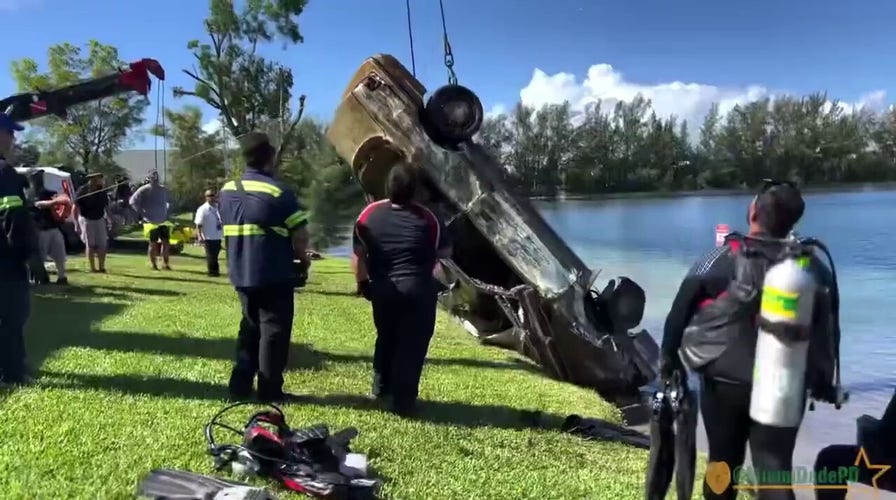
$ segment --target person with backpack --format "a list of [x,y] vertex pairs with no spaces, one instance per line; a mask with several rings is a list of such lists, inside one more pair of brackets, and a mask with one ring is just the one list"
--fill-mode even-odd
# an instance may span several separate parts
[[[805,204],[797,187],[791,183],[767,180],[747,207],[748,235],[730,234],[722,246],[711,251],[694,265],[683,280],[665,322],[662,350],[661,375],[669,381],[675,373],[683,376],[688,368],[697,372],[702,379],[700,405],[709,446],[709,462],[731,471],[737,471],[744,461],[748,441],[754,471],[790,471],[799,427],[784,427],[768,425],[754,421],[750,415],[759,314],[765,273],[786,250],[797,243],[791,232],[804,213]],[[808,261],[808,271],[818,284],[809,336],[805,390],[814,399],[836,403],[838,391],[839,326],[836,311],[836,282],[831,270],[814,255]],[[731,480],[721,486],[719,480],[706,480],[704,484],[704,498],[735,499],[737,492]],[[786,488],[759,489],[759,499],[793,499],[793,491]]]
[[29,258],[37,252],[37,234],[31,214],[27,206],[25,191],[29,183],[6,159],[11,154],[15,139],[15,132],[25,130],[5,113],[0,113],[0,229],[0,325],[0,385],[18,385],[30,383],[32,379],[27,371],[24,335],[24,331],[30,312],[31,295],[28,264]]

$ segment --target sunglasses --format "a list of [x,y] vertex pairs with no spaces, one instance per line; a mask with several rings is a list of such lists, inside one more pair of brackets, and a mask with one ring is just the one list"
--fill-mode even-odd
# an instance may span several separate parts
[[762,184],[757,194],[762,194],[770,190],[775,187],[782,186],[787,186],[791,188],[797,189],[797,184],[791,181],[770,179],[763,179]]

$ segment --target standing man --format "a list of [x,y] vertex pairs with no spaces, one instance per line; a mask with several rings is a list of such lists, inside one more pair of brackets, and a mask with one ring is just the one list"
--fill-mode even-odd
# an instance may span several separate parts
[[104,188],[103,178],[101,173],[92,173],[87,176],[88,182],[77,191],[74,214],[78,222],[77,229],[86,248],[86,253],[91,273],[106,273],[105,264],[109,238],[108,233],[107,211],[109,199]]
[[[679,353],[686,328],[711,328],[716,342],[724,335],[727,345],[720,355],[697,370],[701,377],[700,407],[707,436],[710,463],[725,463],[729,471],[737,470],[745,461],[746,447],[749,442],[753,467],[758,471],[788,471],[792,469],[792,457],[799,428],[769,426],[751,420],[750,410],[757,329],[754,319],[759,310],[733,309],[747,300],[723,303],[725,297],[744,295],[741,289],[761,290],[765,269],[759,266],[774,261],[794,227],[803,215],[805,204],[798,189],[792,184],[768,180],[747,208],[748,237],[727,240],[725,245],[712,251],[694,265],[681,284],[665,323],[662,345],[663,359],[661,369],[664,380],[669,380],[674,372],[685,373]],[[837,326],[832,323],[824,290],[835,290],[830,270],[816,258],[809,265],[821,288],[816,303],[811,338],[818,339],[810,344],[806,389],[814,398],[835,403],[837,390],[834,385],[835,353],[828,351],[840,341]],[[709,482],[704,482],[704,499],[735,499],[738,493],[731,483],[718,493]],[[716,307],[733,304],[730,315],[727,310],[707,309],[714,314],[711,325],[692,324],[697,312],[714,303]],[[759,489],[759,500],[794,499],[793,490],[783,489]],[[728,293],[729,287],[736,280],[734,292]]]
[[42,268],[48,257],[54,262],[57,270],[57,278],[56,283],[60,285],[67,285],[65,241],[61,229],[62,223],[53,212],[57,206],[68,201],[54,199],[57,193],[46,189],[43,182],[43,171],[38,169],[32,177],[32,188],[35,192],[35,222],[38,232],[40,264]]
[[207,271],[209,276],[216,277],[220,275],[219,264],[219,255],[221,250],[223,233],[221,216],[218,209],[216,196],[213,190],[206,190],[204,194],[206,202],[199,207],[195,215],[194,221],[196,225],[198,241],[204,246],[207,264]]
[[293,260],[305,257],[308,242],[307,215],[294,194],[284,183],[274,179],[278,167],[275,162],[275,150],[265,133],[251,132],[241,138],[241,150],[246,162],[246,170],[239,180],[227,182],[220,192],[219,207],[227,249],[228,274],[241,302],[242,313],[237,344],[237,353],[229,384],[230,396],[235,399],[248,399],[251,395],[253,382],[257,375],[257,396],[260,401],[289,401],[295,397],[283,391],[283,373],[286,368],[294,315]]
[[170,226],[168,222],[168,211],[170,203],[170,195],[168,189],[160,183],[158,173],[154,171],[149,175],[149,183],[137,189],[130,199],[130,204],[145,223],[150,223],[148,256],[153,269],[158,270],[157,261],[158,255],[162,256],[164,269],[171,270],[169,262],[170,248]]
[[27,180],[5,160],[12,152],[16,132],[25,129],[4,113],[0,113],[0,230],[0,306],[0,384],[7,385],[27,384],[32,380],[27,369],[24,336],[24,329],[30,313],[30,288],[27,263],[30,256],[37,251],[37,237],[31,215],[25,205]]
[[358,217],[353,235],[355,271],[359,292],[372,302],[373,318],[377,331],[373,364],[373,395],[379,399],[391,397],[391,410],[400,415],[410,415],[415,409],[419,383],[436,320],[437,288],[433,272],[439,258],[450,258],[452,249],[445,230],[438,218],[427,207],[414,202],[418,185],[417,170],[403,163],[392,168],[387,180],[388,199],[369,204]]

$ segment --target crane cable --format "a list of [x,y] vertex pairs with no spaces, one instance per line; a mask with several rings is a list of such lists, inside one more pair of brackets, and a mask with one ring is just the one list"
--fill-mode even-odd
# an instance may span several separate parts
[[[449,85],[457,85],[458,81],[454,68],[455,61],[448,34],[444,5],[444,0],[439,0],[440,15],[441,19],[444,56],[444,64],[448,73],[448,79]],[[416,63],[411,10],[410,0],[406,0],[406,11],[407,25],[412,71],[412,75],[416,77]]]
[[[168,132],[166,124],[166,120],[164,106],[164,81],[159,81],[159,85],[157,88],[157,103],[156,126],[161,133],[163,144],[162,148],[163,158],[163,164],[164,180],[167,181],[167,138]],[[154,156],[155,172],[159,173],[159,160],[158,156],[159,150],[159,134],[154,134]]]
[[410,0],[406,0],[406,5],[407,25],[411,59],[412,69],[412,75],[416,77],[416,69],[415,54],[413,33]]
[[444,58],[444,63],[448,73],[448,79],[449,85],[457,85],[458,82],[456,74],[453,67],[455,62],[454,57],[449,39],[447,27],[443,0],[439,0],[440,13],[443,32]]

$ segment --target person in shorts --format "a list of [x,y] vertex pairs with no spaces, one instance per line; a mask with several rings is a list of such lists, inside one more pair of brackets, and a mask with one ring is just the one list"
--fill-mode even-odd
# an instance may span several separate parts
[[170,201],[169,191],[165,186],[161,185],[158,173],[153,171],[149,177],[149,183],[138,188],[130,198],[130,204],[144,222],[144,224],[149,224],[151,228],[148,235],[149,244],[148,255],[152,268],[158,270],[157,261],[158,255],[162,256],[164,269],[170,270],[169,258],[170,252],[170,226],[168,222],[168,212]]
[[88,183],[77,191],[74,211],[78,224],[76,228],[86,248],[86,253],[90,268],[90,272],[106,273],[105,264],[109,238],[107,217],[108,197],[104,186],[102,174],[98,173],[88,175]]

